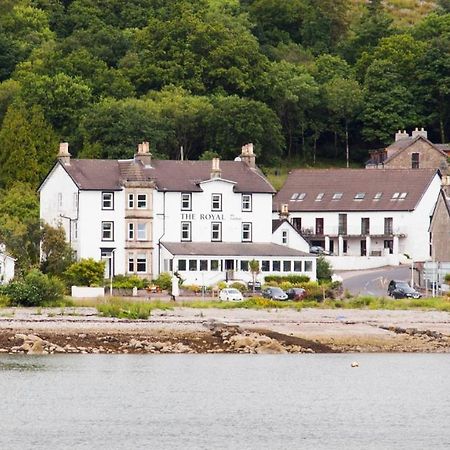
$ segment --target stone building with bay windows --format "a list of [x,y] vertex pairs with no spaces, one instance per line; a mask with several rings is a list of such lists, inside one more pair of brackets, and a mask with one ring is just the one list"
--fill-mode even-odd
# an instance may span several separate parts
[[283,224],[272,234],[272,200],[275,190],[256,166],[252,143],[242,147],[242,154],[234,161],[176,161],[152,159],[148,142],[138,145],[138,151],[132,160],[99,160],[71,159],[66,142],[61,144],[57,162],[40,187],[40,218],[53,226],[60,224],[65,228],[67,238],[79,258],[105,259],[106,263],[106,277],[117,274],[135,274],[149,279],[156,278],[161,272],[177,272],[188,284],[211,285],[223,280],[251,280],[248,262],[254,258],[259,261],[261,270],[259,279],[268,274],[306,274],[312,279],[316,278],[316,256],[308,254],[309,244],[289,225]]

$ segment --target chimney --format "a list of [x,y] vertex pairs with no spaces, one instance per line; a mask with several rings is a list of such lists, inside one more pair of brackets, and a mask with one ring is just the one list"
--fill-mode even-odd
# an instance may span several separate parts
[[422,127],[420,130],[416,127],[414,131],[412,133],[412,138],[417,138],[415,137],[421,136],[427,139],[427,131]]
[[135,161],[141,161],[143,165],[147,167],[151,167],[151,160],[152,154],[150,153],[149,146],[149,142],[145,141],[139,144],[138,145],[138,150],[134,157]]
[[255,155],[253,149],[253,143],[249,143],[243,146],[242,145],[241,153],[240,157],[242,161],[244,161],[249,167],[254,168],[256,167],[255,160]]
[[398,131],[395,135],[395,142],[396,142],[400,140],[405,138],[409,138],[409,134],[405,131],[407,130],[398,130]]
[[220,159],[218,158],[213,158],[212,161],[211,178],[211,179],[216,178],[221,178],[221,170],[219,165],[220,163]]
[[69,143],[65,142],[61,142],[59,146],[59,152],[57,156],[58,159],[62,165],[69,166],[70,164],[70,160],[71,156],[68,149],[69,149]]
[[281,209],[279,213],[279,216],[281,220],[288,219],[289,215],[289,213],[288,204],[281,204]]

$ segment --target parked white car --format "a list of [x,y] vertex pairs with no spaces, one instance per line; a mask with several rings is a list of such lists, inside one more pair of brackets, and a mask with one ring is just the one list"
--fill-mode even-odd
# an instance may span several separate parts
[[219,295],[219,299],[223,301],[242,301],[243,299],[242,293],[237,289],[233,288],[225,288],[220,291]]

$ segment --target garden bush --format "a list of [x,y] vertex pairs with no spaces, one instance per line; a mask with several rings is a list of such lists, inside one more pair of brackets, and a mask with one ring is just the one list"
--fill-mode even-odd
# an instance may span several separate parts
[[229,286],[232,288],[238,289],[241,293],[246,292],[248,290],[246,285],[244,283],[238,282],[234,282]]
[[22,279],[14,280],[6,286],[2,287],[1,294],[6,295],[9,299],[10,305],[17,306],[43,306],[48,305],[50,306],[63,298],[65,287],[63,282],[57,278],[44,274],[37,269],[33,269]]
[[308,282],[311,281],[309,277],[305,275],[289,275],[283,276],[273,275],[269,275],[265,277],[265,281],[268,285],[270,282],[274,282],[278,285],[283,282],[289,282],[293,284]]
[[113,288],[118,289],[132,289],[135,287],[139,289],[145,289],[149,284],[149,280],[141,278],[136,275],[116,275],[113,279]]
[[64,272],[64,276],[69,286],[101,286],[104,284],[105,266],[105,261],[97,261],[92,258],[86,258],[88,259],[83,259],[73,264]]
[[152,283],[159,287],[162,290],[166,290],[170,291],[171,290],[172,282],[172,275],[168,272],[164,272],[159,275],[159,277],[153,280],[152,279]]

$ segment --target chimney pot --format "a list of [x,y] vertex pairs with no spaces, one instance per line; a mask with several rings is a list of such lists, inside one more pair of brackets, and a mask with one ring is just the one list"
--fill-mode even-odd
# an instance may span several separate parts
[[213,158],[212,161],[211,178],[219,178],[221,177],[220,160],[219,158]]
[[61,142],[59,146],[59,152],[57,156],[58,160],[64,165],[70,165],[70,160],[71,156],[69,152],[69,143],[65,142]]
[[256,157],[255,158],[253,143],[249,143],[241,147],[241,154],[240,156],[241,160],[245,162],[249,167],[254,168],[256,167],[255,161]]
[[144,166],[149,167],[151,166],[151,161],[152,155],[150,152],[150,145],[148,141],[144,141],[144,142],[138,144],[138,148],[137,152],[134,157],[135,161],[141,161]]

